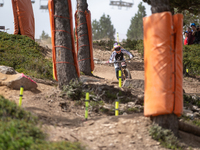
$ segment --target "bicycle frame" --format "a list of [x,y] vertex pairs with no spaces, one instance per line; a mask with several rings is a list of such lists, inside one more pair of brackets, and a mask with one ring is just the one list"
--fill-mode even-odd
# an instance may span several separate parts
[[125,71],[123,71],[127,68],[125,67],[127,66],[123,67],[121,65],[122,62],[126,62],[126,60],[122,60],[120,61],[116,61],[112,62],[115,64],[116,62],[118,64],[120,71],[121,69],[122,76],[121,77],[123,82],[126,78]]

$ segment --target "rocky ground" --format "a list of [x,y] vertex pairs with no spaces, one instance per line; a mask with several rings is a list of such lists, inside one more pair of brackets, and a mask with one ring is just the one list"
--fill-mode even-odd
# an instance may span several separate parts
[[[144,68],[143,61],[136,50],[132,50],[133,55],[136,57],[128,63],[128,67],[131,73],[133,80],[139,85],[130,89],[132,90],[122,89],[125,97],[120,97],[121,101],[127,98],[129,102],[120,104],[120,115],[116,117],[112,112],[108,113],[104,113],[91,107],[90,108],[88,120],[84,120],[85,109],[83,105],[79,105],[76,101],[72,101],[65,96],[62,96],[62,91],[58,90],[56,81],[46,81],[39,79],[34,79],[38,85],[37,89],[27,90],[24,91],[23,98],[22,107],[38,116],[42,123],[43,130],[49,135],[47,140],[54,141],[79,141],[85,145],[86,145],[89,150],[122,150],[155,149],[162,150],[166,149],[161,146],[160,143],[154,140],[149,136],[149,132],[148,130],[151,124],[151,120],[143,115],[143,108],[142,104],[144,95],[144,91],[142,81],[144,81]],[[96,90],[99,95],[103,95],[104,91],[116,92],[119,89],[117,80],[115,78],[115,73],[113,65],[97,63],[99,64],[95,64],[95,70],[93,71],[94,77],[81,76],[81,80],[86,84],[90,84]],[[198,100],[200,95],[200,81],[196,78],[186,77],[188,78],[184,78],[184,84],[183,84],[185,92],[193,96]],[[180,131],[180,141],[186,147],[183,149],[200,149],[200,138],[191,134]],[[18,105],[19,97],[19,90],[15,90],[11,89],[6,86],[0,86],[0,95],[2,95],[6,98],[15,101]],[[104,61],[109,59],[111,52],[103,50],[99,47],[94,47],[94,55],[95,61]],[[114,107],[114,103],[109,103],[108,98],[104,97],[107,101],[103,107],[106,109],[111,109]],[[126,109],[136,107],[138,111],[127,112]],[[194,114],[192,109],[190,109],[190,116]],[[50,56],[48,52],[48,56]]]

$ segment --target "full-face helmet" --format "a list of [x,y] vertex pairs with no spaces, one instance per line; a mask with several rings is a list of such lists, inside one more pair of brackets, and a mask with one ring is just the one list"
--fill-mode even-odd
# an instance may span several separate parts
[[119,54],[121,53],[121,47],[119,43],[114,43],[113,47],[115,51]]

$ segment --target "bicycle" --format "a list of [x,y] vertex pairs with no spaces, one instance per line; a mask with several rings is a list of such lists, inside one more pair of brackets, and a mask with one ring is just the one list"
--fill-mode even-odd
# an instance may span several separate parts
[[[121,60],[119,61],[114,61],[110,63],[115,63],[113,64],[117,63],[119,67],[119,70],[121,70],[122,75],[121,73],[122,77],[121,75],[122,81],[125,81],[127,79],[132,79],[129,69],[127,67],[126,60]],[[131,59],[126,59],[129,60]]]

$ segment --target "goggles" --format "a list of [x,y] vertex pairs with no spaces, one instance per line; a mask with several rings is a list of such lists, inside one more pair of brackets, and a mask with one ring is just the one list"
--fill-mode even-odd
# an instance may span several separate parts
[[121,47],[117,47],[113,49],[116,51],[120,51],[121,49]]

